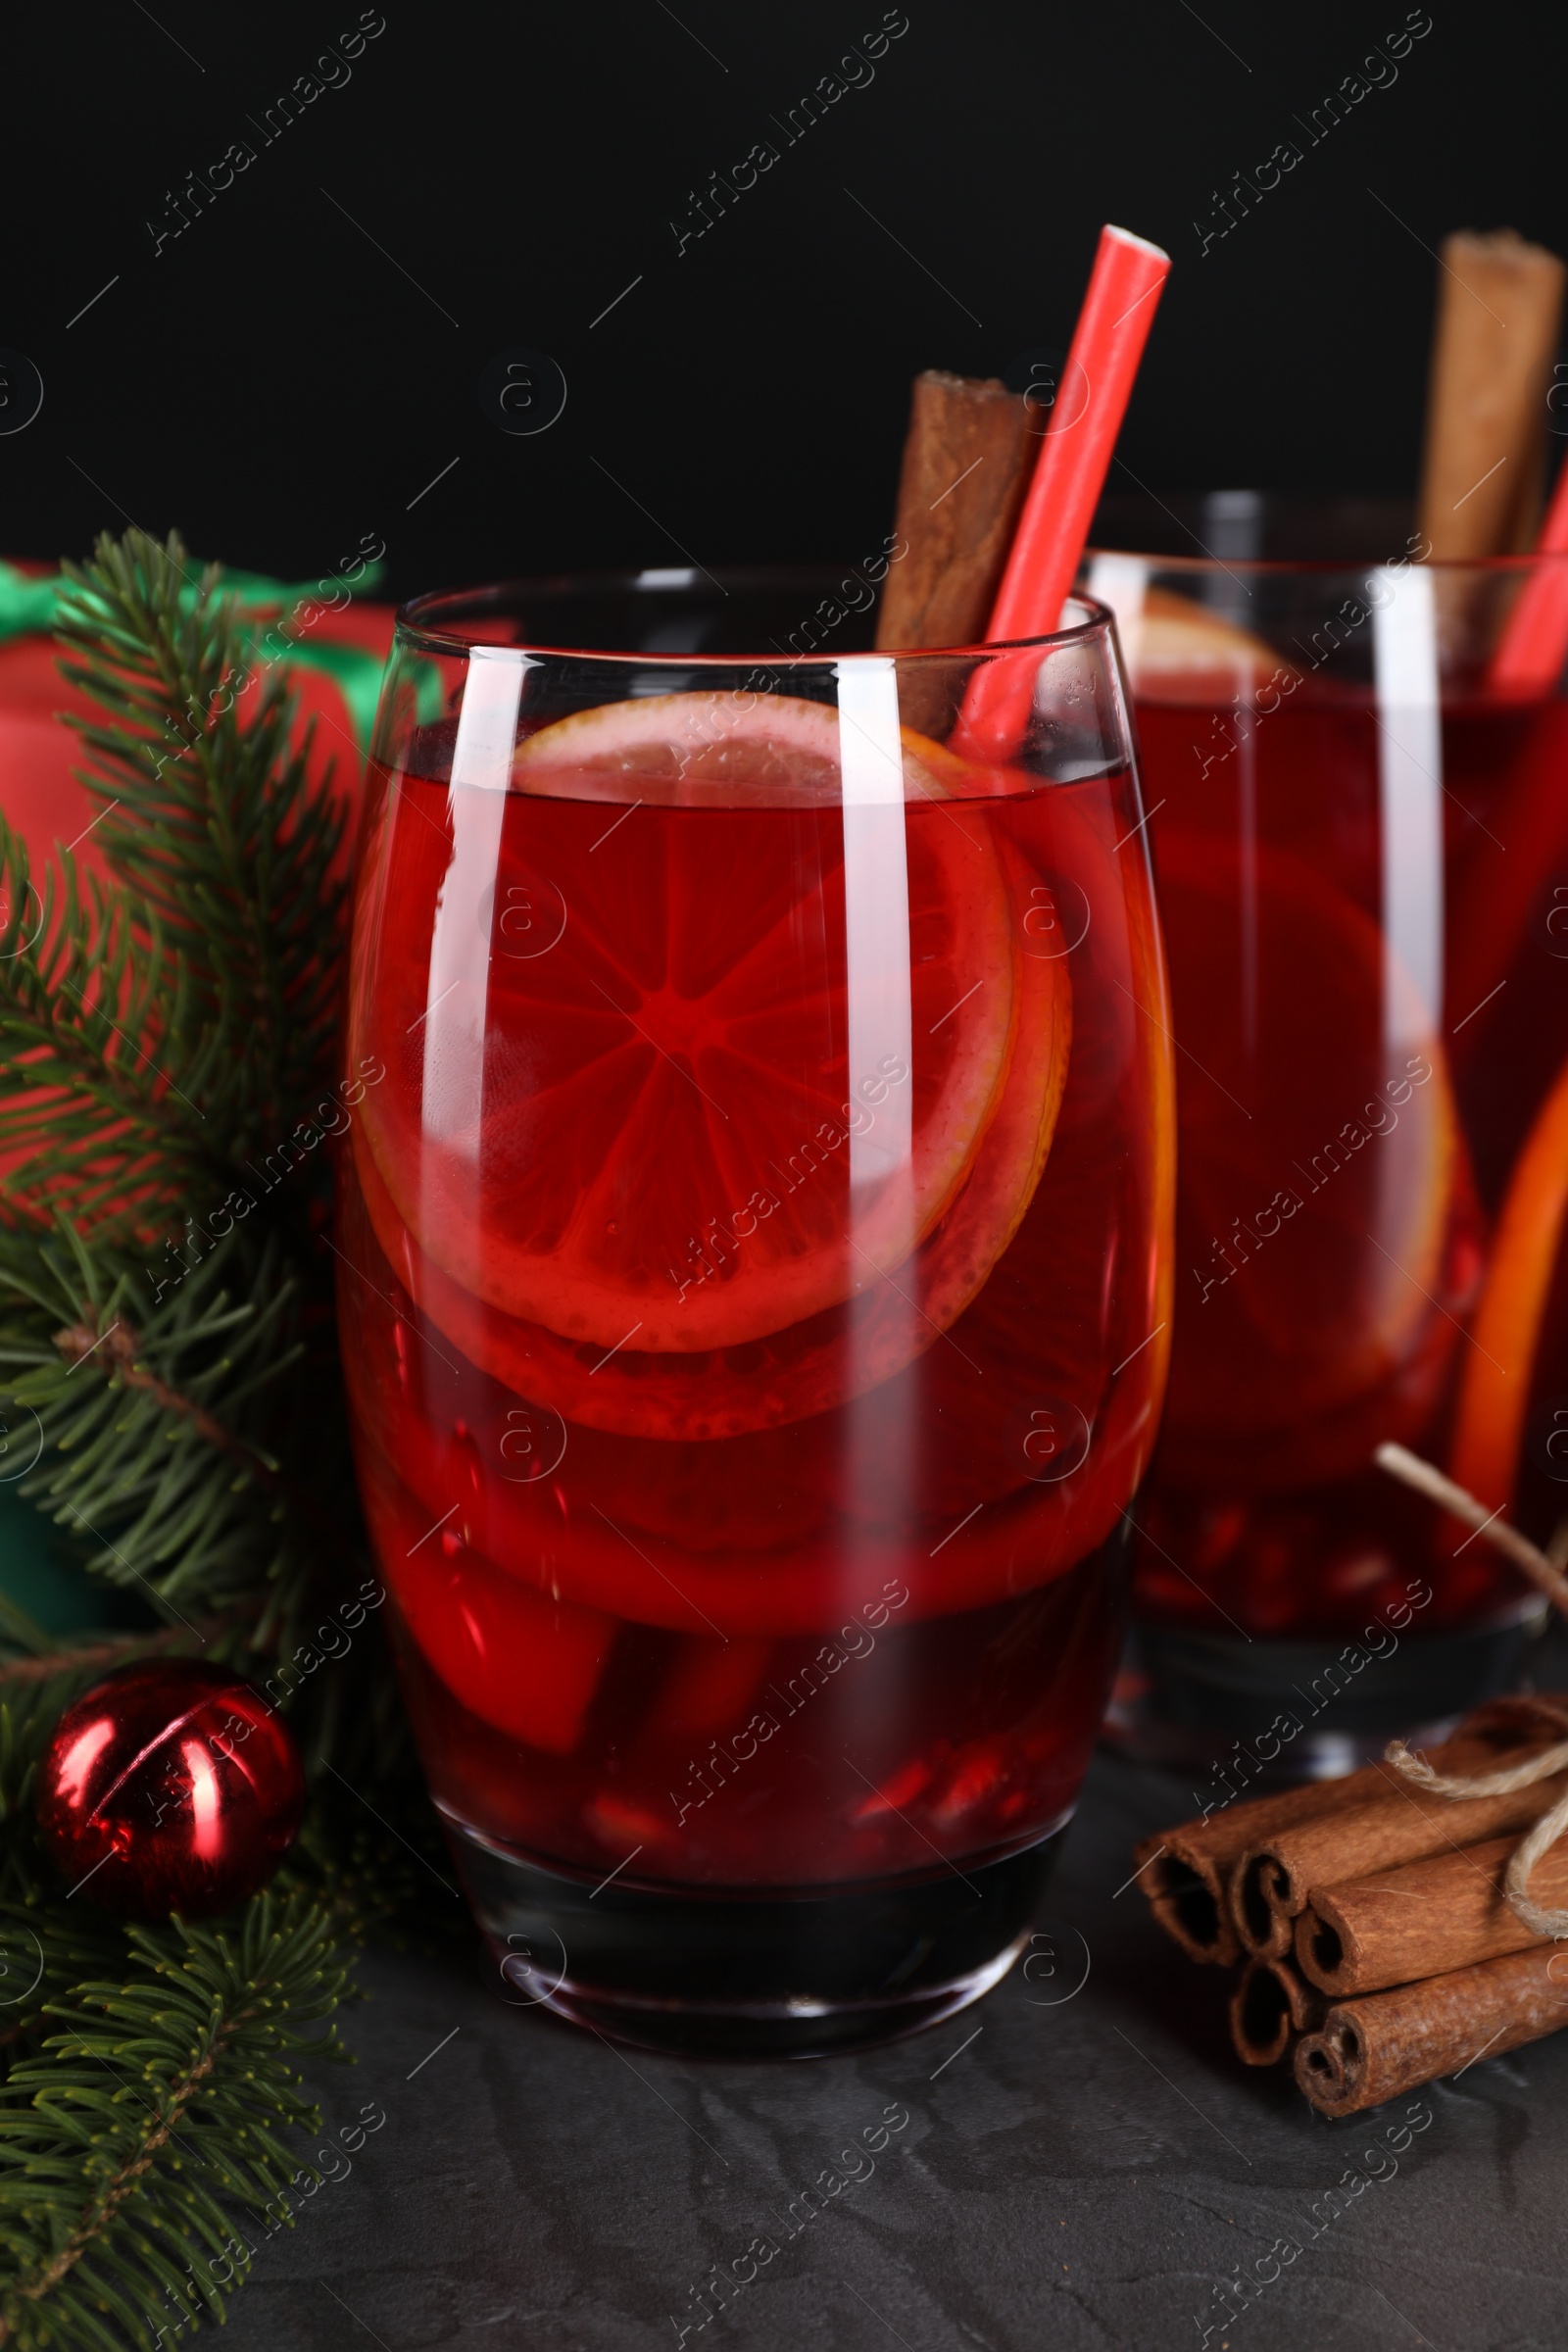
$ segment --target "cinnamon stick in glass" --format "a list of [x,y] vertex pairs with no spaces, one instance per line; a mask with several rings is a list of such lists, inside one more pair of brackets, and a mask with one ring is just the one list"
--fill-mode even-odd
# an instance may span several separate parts
[[[1243,1948],[1259,1955],[1279,1955],[1293,1948],[1296,1920],[1307,1906],[1310,1888],[1342,1881],[1356,1880],[1531,1826],[1568,1789],[1568,1773],[1505,1794],[1458,1799],[1435,1794],[1412,1784],[1389,1765],[1379,1766],[1387,1786],[1359,1804],[1340,1807],[1270,1834],[1239,1860],[1231,1886],[1231,1908]],[[1537,1741],[1502,1749],[1468,1741],[1472,1760],[1446,1761],[1437,1769],[1459,1775],[1505,1770],[1547,1742]],[[1549,1736],[1554,1743],[1563,1738],[1560,1723]]]
[[[1502,1837],[1422,1860],[1384,1874],[1317,1887],[1296,1924],[1296,1955],[1306,1978],[1335,1998],[1374,1991],[1468,1967],[1544,1942],[1513,1911],[1502,1888],[1518,1837]],[[1543,1907],[1568,1903],[1568,1839],[1549,1847],[1532,1873],[1529,1893]]]
[[1297,2083],[1315,2107],[1331,2119],[1355,2114],[1441,2077],[1458,2073],[1483,2056],[1499,2055],[1559,2030],[1568,2020],[1568,1956],[1549,1943],[1330,2007],[1320,2028],[1298,2042],[1294,2060]]
[[1539,523],[1547,425],[1545,400],[1556,348],[1566,273],[1558,257],[1505,229],[1489,234],[1459,231],[1444,240],[1419,519],[1435,559],[1468,561],[1529,549]]
[[928,369],[914,379],[899,492],[895,529],[908,551],[890,566],[878,615],[876,646],[885,651],[975,645],[982,642],[1047,416],[997,379],[973,379]]
[[[1197,1961],[1229,1964],[1242,1952],[1230,1897],[1232,1875],[1245,1856],[1265,1847],[1277,1835],[1308,1822],[1346,1817],[1359,1804],[1388,1797],[1389,1767],[1379,1762],[1337,1780],[1319,1782],[1242,1801],[1146,1838],[1133,1849],[1138,1880],[1160,1926]],[[1429,1759],[1439,1771],[1465,1774],[1494,1770],[1510,1751],[1533,1749],[1563,1738],[1564,1708],[1546,1698],[1517,1696],[1488,1702],[1466,1717],[1451,1740],[1431,1750]],[[1335,1880],[1353,1874],[1336,1868]]]
[[1291,2052],[1298,2034],[1319,2028],[1328,2008],[1326,1996],[1302,1980],[1291,1958],[1254,1958],[1245,1967],[1229,2007],[1233,2045],[1245,2063],[1255,2066],[1275,2064]]

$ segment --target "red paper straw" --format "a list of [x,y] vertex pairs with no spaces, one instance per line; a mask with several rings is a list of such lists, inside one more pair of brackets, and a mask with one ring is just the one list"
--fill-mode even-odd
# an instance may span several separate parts
[[[1091,280],[1076,327],[1062,382],[1039,455],[986,636],[989,643],[1044,635],[1055,630],[1079,565],[1170,261],[1165,251],[1120,227],[1107,225],[1102,231]],[[1004,760],[1015,753],[1028,720],[1040,657],[1034,653],[988,662],[972,677],[954,743],[971,757]]]
[[1540,556],[1560,559],[1540,564],[1527,576],[1491,664],[1489,681],[1494,688],[1510,695],[1546,694],[1552,689],[1568,657],[1568,465],[1563,464],[1535,552]]

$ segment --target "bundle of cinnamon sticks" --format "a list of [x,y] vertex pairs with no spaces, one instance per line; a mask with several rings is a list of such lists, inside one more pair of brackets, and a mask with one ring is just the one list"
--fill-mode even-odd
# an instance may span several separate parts
[[[1431,1792],[1381,1761],[1349,1775],[1236,1804],[1145,1840],[1134,1856],[1156,1920],[1195,1961],[1241,1965],[1230,2013],[1235,2048],[1249,2065],[1292,2061],[1298,2085],[1323,2114],[1344,2117],[1568,2026],[1568,1946],[1531,1931],[1503,1889],[1509,1862],[1521,1837],[1568,1791],[1568,1769],[1502,1793],[1455,1798]],[[1427,1759],[1436,1772],[1455,1779],[1506,1774],[1568,1740],[1568,1696],[1502,1697],[1475,1710]],[[1568,1902],[1568,1836],[1536,1865],[1530,1894],[1540,1905]]]

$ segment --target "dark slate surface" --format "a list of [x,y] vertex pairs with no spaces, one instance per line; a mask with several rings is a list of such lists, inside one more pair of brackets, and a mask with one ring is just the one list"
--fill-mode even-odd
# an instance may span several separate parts
[[[1494,2061],[1371,2116],[1332,2125],[1313,2116],[1280,2074],[1241,2069],[1227,2048],[1221,1974],[1190,1967],[1152,1927],[1136,1887],[1120,1892],[1134,1837],[1193,1809],[1179,1784],[1103,1756],[1097,1762],[1043,1916],[1035,1962],[959,2019],[871,2056],[777,2066],[679,2062],[628,2052],[489,1995],[478,1965],[371,1955],[361,1972],[370,1998],[346,2016],[357,2067],[322,2071],[329,2126],[383,2108],[386,2121],[309,2202],[296,2230],[267,2241],[231,2311],[229,2352],[538,2346],[611,2352],[728,2343],[761,2352],[1000,2352],[1157,2351],[1208,2343],[1212,2352],[1558,2351],[1568,2337],[1568,2034]],[[759,2236],[777,2248],[716,2315],[692,2292],[712,2267],[748,2269]],[[805,2186],[862,2172],[808,2222],[788,2207]],[[890,2110],[908,2119],[875,2156],[839,2161]],[[1251,2308],[1221,2304],[1215,2287],[1238,2271],[1254,2281]]]

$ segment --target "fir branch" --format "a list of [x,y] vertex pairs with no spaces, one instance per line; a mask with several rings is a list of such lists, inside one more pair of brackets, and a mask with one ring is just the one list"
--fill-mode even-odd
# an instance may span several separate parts
[[84,1904],[69,1909],[37,1899],[0,1901],[0,2045],[8,2054],[8,2064],[40,2050],[45,2014],[88,1975],[126,1974],[125,1929],[106,1914]]
[[[44,1229],[62,1209],[91,1222],[113,1217],[120,1227],[151,1231],[169,1224],[191,1192],[220,1199],[232,1179],[219,1140],[188,1092],[209,1076],[214,1041],[199,1030],[182,969],[152,919],[138,927],[125,893],[109,894],[95,881],[84,895],[74,859],[66,850],[44,871],[42,893],[33,882],[26,847],[0,817],[0,1134],[5,1213],[12,1225]],[[184,1090],[166,1071],[171,1062],[182,1071]]]
[[207,1648],[215,1639],[255,1621],[255,1607],[242,1607],[200,1622],[195,1628],[166,1627],[150,1633],[124,1633],[85,1640],[74,1647],[53,1649],[0,1662],[0,1692],[69,1674],[91,1672],[95,1678],[137,1659],[164,1654],[192,1654],[195,1648]]
[[[94,833],[116,886],[83,885],[69,852],[34,881],[24,848],[0,821],[0,1158],[9,1163],[8,1207],[24,1223],[60,1210],[148,1236],[191,1203],[216,1208],[256,1158],[280,1151],[331,1081],[346,897],[341,856],[344,818],[329,778],[310,783],[310,734],[292,744],[297,706],[278,675],[243,688],[245,636],[214,566],[193,586],[183,549],[131,532],[119,544],[105,537],[87,568],[69,567],[57,624],[72,653],[63,669],[99,703],[103,717],[71,717],[93,761],[81,780],[104,805]],[[296,1250],[309,1219],[305,1186],[269,1200],[260,1222],[291,1226]]]
[[[183,549],[131,534],[102,542],[61,605],[69,675],[98,701],[103,717],[78,721],[105,812],[94,833],[117,879],[84,886],[68,853],[33,882],[24,847],[0,824],[0,1397],[39,1415],[44,1454],[22,1491],[74,1534],[84,1562],[184,1623],[268,1593],[258,1642],[284,1631],[318,1561],[351,1559],[363,1542],[336,1504],[349,1492],[324,1255],[318,1243],[326,1155],[287,1185],[256,1181],[249,1161],[305,1157],[285,1144],[329,1081],[343,931],[342,819],[330,791],[308,783],[306,747],[290,748],[295,707],[278,678],[240,693],[241,633],[213,567],[193,583]],[[164,1241],[158,1264],[139,1282],[135,1249]]]
[[327,1072],[338,1008],[334,949],[343,929],[342,816],[332,793],[308,787],[309,736],[291,750],[296,702],[276,673],[258,683],[246,662],[247,636],[216,566],[205,569],[192,595],[188,557],[174,536],[163,548],[134,530],[120,543],[103,536],[91,566],[65,568],[74,588],[63,600],[56,627],[74,655],[62,668],[100,705],[103,720],[74,719],[93,762],[82,779],[106,808],[98,837],[113,873],[129,887],[182,965],[201,1020],[232,1051],[228,1066],[212,1071],[221,1090],[226,1143],[236,1163],[285,1134]]
[[51,1645],[52,1638],[48,1631],[25,1611],[6,1592],[0,1592],[0,1652],[14,1645],[34,1659],[42,1658]]
[[[182,549],[134,534],[101,544],[67,600],[68,671],[102,713],[80,722],[112,882],[84,881],[68,852],[32,876],[24,848],[0,821],[0,1402],[36,1415],[41,1450],[19,1494],[76,1534],[83,1559],[112,1584],[138,1586],[168,1622],[141,1636],[53,1639],[14,1607],[0,1609],[0,2040],[17,2060],[0,2100],[0,2344],[100,2352],[222,2310],[231,2201],[273,2207],[297,2163],[279,2134],[312,2118],[290,2065],[343,1991],[334,1938],[367,1934],[435,1873],[439,1842],[377,1644],[305,1686],[297,1708],[316,1774],[308,1827],[276,1897],[257,1897],[229,1928],[128,1930],[94,1907],[54,1902],[32,1817],[37,1768],[62,1708],[119,1659],[196,1647],[259,1676],[312,1592],[362,1549],[334,1507],[351,1491],[319,1228],[325,1154],[290,1186],[243,1181],[292,1138],[330,1079],[342,942],[341,817],[329,792],[311,787],[292,702],[278,680],[247,686],[245,642],[213,569],[190,581]],[[376,1815],[383,1806],[419,1838],[398,1856]],[[373,1809],[323,1765],[335,1747]],[[204,1233],[227,1194],[231,1230]]]
[[299,1897],[280,1903],[264,1893],[245,1907],[236,1932],[183,1926],[126,1931],[130,1982],[80,1984],[41,2056],[14,2067],[0,2109],[0,2255],[11,2275],[0,2287],[0,2345],[120,2352],[125,2340],[151,2348],[174,2313],[189,2316],[190,2280],[214,2317],[251,2258],[222,2200],[290,2212],[285,2191],[301,2168],[280,2134],[291,2128],[319,2129],[318,2111],[303,2097],[293,2059],[342,2055],[335,2029],[310,2035],[300,2029],[329,2018],[346,1987],[326,1912]]
[[92,1673],[74,1664],[9,1692],[0,1709],[0,1900],[27,1903],[41,1901],[47,1879],[35,1836],[34,1800],[37,1768],[55,1725],[65,1707],[87,1686]]
[[223,1426],[202,1403],[172,1388],[142,1360],[142,1346],[131,1323],[122,1314],[105,1331],[80,1321],[53,1334],[53,1344],[70,1370],[74,1370],[101,1349],[105,1370],[124,1388],[143,1391],[167,1412],[186,1416],[205,1443],[241,1463],[261,1485],[276,1490],[280,1485],[275,1465]]
[[[74,1227],[64,1225],[47,1245],[0,1232],[0,1392],[37,1418],[43,1443],[38,1465],[18,1488],[89,1544],[91,1565],[111,1583],[137,1587],[176,1618],[222,1611],[270,1583],[297,1587],[310,1568],[309,1546],[290,1523],[288,1491],[266,1432],[275,1393],[301,1360],[293,1283],[283,1275],[275,1244],[253,1270],[239,1235],[224,1241],[135,1327],[130,1370],[112,1344],[126,1327],[137,1275],[104,1246],[92,1250]],[[229,1270],[257,1292],[258,1304],[235,1299],[222,1280]],[[77,1353],[60,1345],[60,1334],[91,1331],[102,1336]]]

